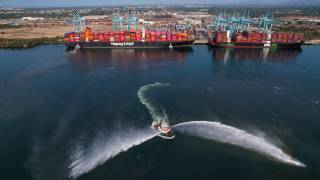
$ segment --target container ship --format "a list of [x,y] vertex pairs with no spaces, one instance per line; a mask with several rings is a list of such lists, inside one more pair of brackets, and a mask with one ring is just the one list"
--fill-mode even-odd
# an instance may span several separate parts
[[269,13],[267,15],[259,19],[260,20],[256,23],[259,26],[255,28],[250,28],[250,24],[254,23],[254,21],[244,15],[241,17],[230,17],[226,18],[220,14],[215,18],[213,28],[209,33],[209,37],[208,42],[211,46],[215,47],[232,48],[296,48],[301,46],[304,42],[304,37],[302,33],[282,32],[272,32],[273,15]]
[[190,47],[193,45],[194,39],[190,39],[187,33],[166,32],[154,31],[143,31],[145,30],[131,31],[93,32],[90,28],[86,28],[85,32],[78,32],[80,33],[73,32],[65,34],[65,45],[69,48],[167,48],[186,47]]
[[[168,48],[187,47],[191,47],[195,39],[190,35],[186,32],[152,31],[143,29],[137,30],[135,18],[130,17],[130,19],[136,27],[133,29],[129,26],[130,22],[127,20],[128,26],[127,30],[123,30],[123,17],[114,18],[113,23],[114,30],[109,32],[94,32],[91,28],[87,27],[84,30],[80,16],[78,14],[74,16],[75,32],[64,33],[65,43],[66,47],[79,49],[80,48]],[[120,30],[117,30],[116,22],[120,22],[120,26]]]
[[303,34],[292,33],[276,32],[270,34],[262,32],[249,32],[251,31],[237,32],[231,35],[229,31],[217,31],[212,33],[211,37],[209,40],[209,44],[215,47],[234,48],[295,48],[299,47],[304,43],[304,39]]

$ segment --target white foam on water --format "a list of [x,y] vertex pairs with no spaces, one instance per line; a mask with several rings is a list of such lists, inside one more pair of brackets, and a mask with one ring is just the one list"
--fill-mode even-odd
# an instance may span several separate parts
[[190,122],[186,122],[175,125],[174,129],[185,134],[198,137],[223,143],[225,143],[241,147],[245,149],[251,150],[258,153],[272,158],[279,161],[290,165],[302,167],[306,167],[306,165],[294,158],[287,154],[280,148],[271,143],[265,139],[261,137],[256,136],[247,132],[218,122],[200,121],[192,121]]
[[85,173],[86,173],[102,164],[106,161],[114,157],[120,153],[126,151],[131,148],[140,144],[156,136],[159,133],[151,129],[135,129],[131,128],[125,130],[125,132],[116,131],[110,135],[111,134],[106,134],[102,133],[97,136],[92,143],[86,149],[83,144],[78,144],[75,149],[74,153],[72,154],[71,159],[72,163],[69,167],[71,170],[69,177],[76,178]]
[[165,83],[155,82],[157,83],[150,84],[143,86],[139,89],[137,94],[140,101],[149,111],[153,121],[159,122],[160,121],[164,121],[169,122],[168,117],[166,113],[164,108],[158,109],[160,108],[156,108],[155,104],[151,99],[147,97],[147,92],[154,88],[162,87],[166,86],[170,86],[170,83]]
[[[146,141],[158,135],[158,132],[151,129],[139,129],[129,128],[123,131],[114,131],[114,133],[101,133],[87,146],[81,143],[77,145],[71,157],[71,164],[69,167],[71,170],[69,177],[76,178],[85,173],[86,173],[102,164],[106,161],[125,151]],[[266,156],[274,158],[274,159],[287,164],[302,167],[306,167],[306,165],[287,154],[280,148],[271,143],[267,140],[231,126],[225,125],[218,122],[200,121],[192,121],[178,124],[172,127],[176,130],[186,134],[207,139],[238,146],[246,149],[251,150]],[[146,85],[140,88],[137,94],[141,102],[149,111],[152,117],[153,121],[168,121],[168,117],[163,108],[157,108],[157,104],[147,97],[147,93],[150,89],[160,87],[171,85],[168,83],[155,83]]]
[[[76,178],[85,173],[86,173],[102,164],[106,161],[114,157],[120,153],[126,151],[131,148],[140,144],[158,135],[158,132],[151,129],[134,129],[130,128],[123,131],[116,131],[110,135],[102,133],[98,135],[90,145],[86,147],[81,143],[77,145],[71,157],[71,164],[69,167],[71,170],[69,177]],[[152,117],[153,121],[161,121],[163,120],[168,121],[167,114],[163,108],[158,109],[151,99],[147,97],[147,92],[153,88],[165,86],[169,86],[169,83],[154,83],[143,86],[139,89],[137,93],[141,103],[148,109]]]

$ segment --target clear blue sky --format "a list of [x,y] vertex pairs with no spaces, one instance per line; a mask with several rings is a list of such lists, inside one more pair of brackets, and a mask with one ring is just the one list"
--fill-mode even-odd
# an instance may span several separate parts
[[262,2],[265,4],[286,4],[311,5],[320,4],[320,0],[0,0],[0,7],[53,7],[76,6],[90,6],[113,5],[124,5],[147,4],[242,4],[246,3],[253,4],[258,4]]

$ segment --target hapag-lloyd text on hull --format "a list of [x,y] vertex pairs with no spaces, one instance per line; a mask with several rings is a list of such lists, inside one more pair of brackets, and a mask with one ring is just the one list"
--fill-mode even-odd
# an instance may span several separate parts
[[125,46],[134,46],[134,42],[111,42],[111,46],[122,46],[120,47]]

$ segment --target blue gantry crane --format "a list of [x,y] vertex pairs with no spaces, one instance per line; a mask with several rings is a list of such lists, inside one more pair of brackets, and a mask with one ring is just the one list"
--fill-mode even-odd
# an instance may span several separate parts
[[226,29],[231,31],[232,32],[245,31],[249,29],[250,28],[250,24],[253,23],[249,15],[249,11],[244,11],[242,15],[240,15],[240,12],[237,12],[235,11],[232,16],[228,17],[227,20],[227,27]]
[[223,31],[227,30],[228,25],[227,27],[229,21],[228,20],[225,16],[225,13],[220,12],[217,16],[215,16],[213,23],[213,27],[215,30],[219,30]]
[[259,23],[259,29],[262,31],[270,33],[272,30],[273,22],[274,24],[273,14],[270,10],[267,14],[260,17],[259,20],[258,25]]
[[75,10],[71,22],[74,26],[74,30],[75,32],[79,32],[83,31],[83,30],[85,27],[85,20],[84,18],[80,16],[79,11]]
[[131,30],[131,26],[133,26],[136,31],[138,27],[138,23],[137,18],[135,15],[132,15],[128,14],[126,18],[125,18],[118,13],[117,13],[113,15],[113,31],[118,31],[119,27],[121,32],[122,31],[124,30],[124,23],[126,23],[127,31],[129,31]]
[[130,31],[131,29],[131,25],[135,26],[134,27],[134,30],[137,30],[138,28],[137,17],[135,15],[131,15],[129,14],[126,21],[127,21],[127,31]]
[[250,17],[249,11],[244,11],[243,15],[239,18],[239,26],[238,30],[242,31],[249,30],[250,28],[250,24],[254,22],[253,21]]
[[207,29],[213,28],[214,30],[221,31],[230,31],[231,33],[236,32],[242,32],[250,29],[251,24],[252,24],[256,23],[250,18],[250,15],[248,9],[241,14],[240,12],[234,11],[232,15],[228,17],[225,14],[225,13],[220,12],[214,19],[213,24],[208,25]]
[[122,16],[121,17],[119,13],[117,13],[113,15],[113,31],[117,31],[118,30],[118,26],[119,26],[121,31],[123,30],[123,24],[124,18]]

